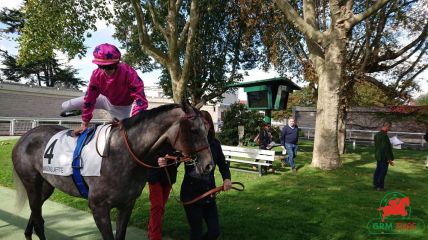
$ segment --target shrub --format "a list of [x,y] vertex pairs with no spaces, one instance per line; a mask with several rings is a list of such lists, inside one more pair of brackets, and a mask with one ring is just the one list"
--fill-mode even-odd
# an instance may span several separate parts
[[238,130],[238,126],[242,125],[244,126],[244,130],[243,145],[254,145],[253,141],[254,137],[258,134],[260,127],[263,123],[263,116],[260,112],[252,111],[248,110],[244,104],[236,103],[231,105],[231,108],[225,112],[224,117],[223,125],[221,131],[218,135],[218,137],[222,144],[234,146],[238,145],[239,141]]

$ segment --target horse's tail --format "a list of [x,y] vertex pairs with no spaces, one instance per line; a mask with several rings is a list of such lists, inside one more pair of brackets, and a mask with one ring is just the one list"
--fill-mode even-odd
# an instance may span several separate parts
[[14,167],[13,168],[13,176],[16,190],[15,207],[16,212],[20,212],[22,210],[26,203],[28,198],[26,190],[23,184]]

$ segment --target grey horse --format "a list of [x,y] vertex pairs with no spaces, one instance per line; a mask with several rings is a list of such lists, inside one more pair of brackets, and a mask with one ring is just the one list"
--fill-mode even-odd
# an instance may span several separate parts
[[[135,116],[121,121],[118,127],[112,128],[109,143],[104,150],[101,168],[101,177],[83,177],[89,188],[88,204],[93,214],[94,219],[103,239],[125,239],[126,229],[136,200],[141,194],[146,182],[146,167],[142,166],[141,162],[146,166],[156,165],[158,153],[165,149],[174,149],[193,159],[199,174],[208,174],[213,166],[211,152],[207,141],[205,127],[198,110],[183,102],[181,105],[175,104],[166,105],[142,112]],[[46,239],[44,232],[44,221],[42,215],[42,205],[51,195],[56,188],[72,196],[81,197],[73,181],[71,176],[58,176],[43,173],[42,165],[44,149],[52,135],[66,128],[56,125],[40,126],[32,129],[22,136],[13,149],[12,158],[14,169],[14,178],[17,191],[17,206],[23,207],[28,197],[31,213],[25,232],[26,239],[31,239],[33,230],[41,240]],[[117,208],[116,236],[113,235],[110,214],[111,208]]]

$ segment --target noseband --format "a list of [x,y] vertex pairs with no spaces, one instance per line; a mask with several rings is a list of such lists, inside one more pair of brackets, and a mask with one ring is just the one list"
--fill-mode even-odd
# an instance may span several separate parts
[[[180,156],[173,156],[167,155],[163,157],[169,160],[173,160],[174,162],[170,164],[166,166],[178,164],[180,162],[184,162],[185,164],[194,165],[198,162],[198,159],[196,153],[200,152],[209,148],[209,145],[207,144],[193,151],[191,155],[184,154],[180,154]],[[128,140],[128,135],[126,131],[121,122],[119,122],[118,125],[122,136],[129,153],[131,154],[133,160],[138,164],[148,168],[160,168],[162,167],[147,164],[142,160],[137,157],[131,147]],[[181,121],[182,119],[189,120],[198,117],[200,118],[202,116],[195,114],[186,114],[176,121]],[[181,129],[180,126],[173,141],[172,147],[175,148],[180,134]]]

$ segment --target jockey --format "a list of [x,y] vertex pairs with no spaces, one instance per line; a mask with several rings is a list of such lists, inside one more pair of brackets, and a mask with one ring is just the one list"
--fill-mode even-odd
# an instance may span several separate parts
[[121,54],[117,47],[107,43],[96,46],[93,52],[94,59],[91,61],[98,66],[92,73],[85,96],[69,100],[62,104],[63,111],[60,116],[72,116],[78,114],[82,109],[82,123],[80,127],[73,132],[78,135],[86,129],[93,116],[94,109],[103,109],[108,111],[112,117],[120,120],[134,115],[143,110],[147,110],[148,102],[145,95],[143,82],[134,69],[125,63],[120,62]]

